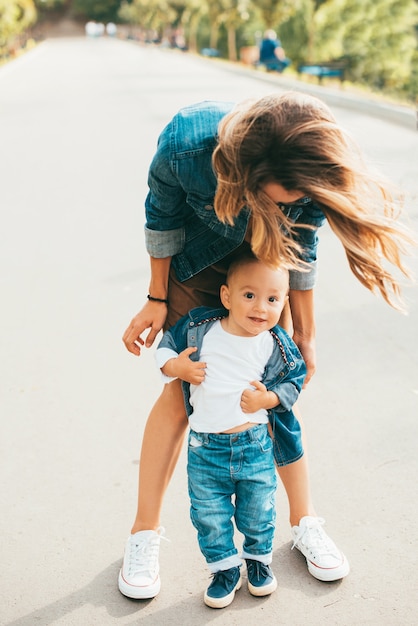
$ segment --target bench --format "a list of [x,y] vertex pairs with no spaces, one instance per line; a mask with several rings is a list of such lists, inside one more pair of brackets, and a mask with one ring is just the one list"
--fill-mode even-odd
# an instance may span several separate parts
[[213,48],[203,48],[202,50],[201,48],[200,54],[205,57],[213,58],[217,58],[220,57],[220,53],[217,49]]
[[341,83],[344,82],[346,65],[343,61],[331,61],[329,62],[323,62],[315,64],[302,64],[298,66],[298,73],[303,74],[308,74],[317,77],[320,84],[324,77],[335,77],[339,78]]

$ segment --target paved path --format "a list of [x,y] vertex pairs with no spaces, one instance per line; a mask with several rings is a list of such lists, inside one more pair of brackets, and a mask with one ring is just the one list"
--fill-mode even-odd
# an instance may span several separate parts
[[[319,513],[327,519],[327,528],[350,558],[353,573],[341,583],[323,584],[308,576],[302,556],[290,550],[287,503],[281,488],[277,496],[279,519],[273,563],[279,582],[278,591],[268,599],[251,598],[243,587],[230,609],[215,612],[202,605],[202,593],[209,580],[189,518],[183,453],[166,497],[163,519],[169,540],[161,547],[162,591],[152,602],[133,602],[121,596],[115,586],[124,544],[134,514],[140,441],[147,414],[160,388],[150,351],[138,360],[126,352],[119,337],[144,300],[148,281],[148,263],[143,242],[143,208],[147,169],[160,130],[179,106],[206,98],[240,99],[287,87],[284,77],[274,84],[190,55],[141,47],[125,41],[76,39],[50,40],[0,70],[1,286],[1,366],[0,499],[1,583],[0,624],[9,626],[178,625],[267,625],[414,625],[417,613],[417,442],[418,372],[417,353],[418,301],[416,288],[406,290],[411,310],[408,318],[396,313],[361,288],[350,274],[338,242],[325,227],[321,235],[321,271],[317,294],[319,372],[301,400],[309,438],[313,492]],[[335,106],[336,117],[353,132],[371,158],[406,189],[412,225],[417,227],[418,144],[415,130]]]

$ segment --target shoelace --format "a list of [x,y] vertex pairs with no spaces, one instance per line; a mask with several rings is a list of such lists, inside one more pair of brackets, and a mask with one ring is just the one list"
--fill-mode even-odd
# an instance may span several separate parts
[[129,574],[153,571],[158,567],[158,562],[160,539],[169,540],[163,536],[164,530],[161,526],[156,530],[156,534],[140,539],[135,543],[131,542],[129,556]]
[[213,581],[213,582],[217,582],[219,581],[222,585],[224,581],[231,583],[233,583],[235,578],[234,569],[232,568],[228,570],[226,570],[218,571],[212,575]]
[[320,548],[323,554],[326,552],[331,555],[335,555],[335,549],[330,543],[321,526],[325,523],[325,520],[321,518],[317,518],[315,522],[305,526],[297,532],[295,539],[291,548],[293,550],[300,540],[306,545],[308,543],[311,548]]
[[257,561],[248,564],[247,567],[248,574],[250,578],[253,578],[255,573],[257,580],[268,578],[270,575],[269,571],[268,566],[264,564],[259,561]]

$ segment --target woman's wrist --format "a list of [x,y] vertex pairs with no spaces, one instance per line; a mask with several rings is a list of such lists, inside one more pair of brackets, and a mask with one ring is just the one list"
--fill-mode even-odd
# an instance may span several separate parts
[[169,302],[167,298],[163,298],[155,297],[150,294],[148,294],[147,297],[148,300],[152,302],[162,303],[167,305],[168,307]]

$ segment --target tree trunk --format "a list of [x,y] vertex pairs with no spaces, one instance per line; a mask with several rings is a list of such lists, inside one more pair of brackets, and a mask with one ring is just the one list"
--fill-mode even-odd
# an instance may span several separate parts
[[227,30],[228,48],[228,56],[229,60],[236,62],[238,58],[237,56],[236,39],[236,31],[235,27],[231,25],[232,26],[228,26]]

